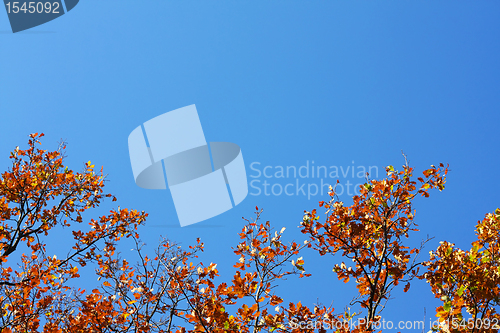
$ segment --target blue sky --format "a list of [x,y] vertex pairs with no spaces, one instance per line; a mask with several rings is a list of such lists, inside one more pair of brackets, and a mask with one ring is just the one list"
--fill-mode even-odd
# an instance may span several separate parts
[[[234,0],[229,1],[153,0],[145,1],[85,0],[66,15],[34,29],[12,35],[6,13],[0,10],[0,118],[2,125],[0,145],[0,166],[3,171],[9,166],[8,154],[18,145],[25,148],[29,132],[45,132],[44,147],[55,148],[59,139],[68,140],[68,166],[77,169],[89,159],[109,175],[108,190],[116,195],[121,206],[147,211],[150,217],[141,231],[142,239],[153,249],[160,234],[187,245],[200,236],[206,244],[205,262],[218,262],[222,277],[229,278],[235,258],[230,248],[238,242],[236,233],[242,226],[241,217],[252,217],[255,205],[265,210],[264,217],[279,229],[285,225],[288,239],[305,240],[297,228],[304,210],[313,210],[326,196],[249,195],[241,204],[226,213],[187,228],[180,228],[169,191],[144,190],[135,185],[128,155],[127,137],[135,127],[159,114],[195,103],[207,141],[229,141],[240,145],[250,182],[256,174],[249,166],[256,161],[262,166],[303,166],[308,162],[328,166],[378,166],[380,178],[386,165],[403,165],[402,149],[419,173],[431,164],[449,163],[451,168],[446,189],[414,202],[421,231],[410,240],[415,245],[428,234],[436,238],[428,244],[422,258],[443,239],[467,249],[473,239],[474,224],[498,206],[499,166],[500,46],[500,3],[493,1],[432,1]],[[279,288],[288,301],[331,304],[340,311],[355,294],[354,284],[343,285],[331,272],[333,260],[305,252],[306,268],[314,277],[284,282]],[[437,303],[424,281],[416,281],[408,293],[396,292],[383,314],[386,320],[422,320],[425,306],[429,320]],[[269,179],[282,186],[297,179]],[[319,179],[298,179],[319,185]],[[61,245],[54,237],[54,249]],[[349,195],[341,198],[349,203]]]

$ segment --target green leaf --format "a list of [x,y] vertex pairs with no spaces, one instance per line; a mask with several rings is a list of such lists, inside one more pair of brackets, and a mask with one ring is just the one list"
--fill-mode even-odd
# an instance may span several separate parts
[[462,296],[463,292],[466,290],[466,286],[464,285],[462,285],[457,292],[458,295],[461,296]]
[[445,304],[444,302],[443,309],[446,311],[450,311],[451,307],[451,303],[450,302],[446,302]]

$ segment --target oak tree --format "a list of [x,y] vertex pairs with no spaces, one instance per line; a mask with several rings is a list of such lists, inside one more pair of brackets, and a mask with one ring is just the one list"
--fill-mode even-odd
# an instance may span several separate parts
[[416,259],[422,247],[414,248],[404,245],[411,232],[418,231],[414,220],[415,212],[412,207],[412,202],[418,194],[427,198],[431,189],[443,190],[448,169],[441,164],[437,167],[433,166],[423,172],[423,177],[413,178],[413,169],[406,163],[401,171],[396,171],[392,165],[386,168],[387,178],[379,180],[368,180],[360,189],[360,195],[354,195],[352,205],[346,206],[337,196],[334,187],[329,193],[331,198],[329,202],[319,202],[326,210],[326,217],[324,221],[317,215],[317,211],[306,212],[301,223],[302,232],[310,237],[310,245],[322,256],[340,254],[354,264],[343,262],[334,266],[333,271],[339,279],[347,282],[354,278],[358,291],[358,296],[354,301],[367,311],[365,322],[368,330],[380,319],[379,315],[392,289],[401,283],[405,283],[404,292],[409,289],[411,280],[418,275],[420,263]]
[[471,247],[467,252],[456,247],[453,243],[442,241],[436,250],[430,252],[430,258],[425,264],[427,271],[422,276],[430,285],[435,297],[440,299],[443,304],[436,309],[436,314],[441,324],[433,329],[437,331],[452,332],[497,332],[500,328],[500,315],[497,311],[500,305],[500,209],[496,209],[494,213],[487,214],[484,219],[478,222],[475,229],[476,238]]

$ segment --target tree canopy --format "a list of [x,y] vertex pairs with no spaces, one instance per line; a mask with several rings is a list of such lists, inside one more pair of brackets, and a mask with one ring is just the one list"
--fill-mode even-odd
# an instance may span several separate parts
[[[418,196],[428,197],[431,190],[444,190],[448,167],[441,164],[423,171],[422,176],[415,178],[413,168],[405,163],[400,172],[392,166],[386,167],[386,177],[379,180],[368,178],[349,206],[337,198],[335,187],[330,189],[328,201],[318,204],[327,213],[324,219],[315,210],[305,212],[299,229],[308,237],[304,241],[287,243],[283,239],[284,228],[275,229],[270,222],[262,220],[262,209],[256,208],[254,218],[245,220],[235,249],[234,272],[219,272],[216,262],[205,266],[197,257],[205,249],[201,239],[187,247],[165,238],[158,244],[154,256],[145,255],[137,228],[146,221],[147,213],[118,207],[111,209],[108,214],[87,219],[88,214],[108,200],[112,206],[117,199],[104,191],[105,179],[102,168],[98,172],[89,160],[81,172],[75,172],[64,164],[66,146],[63,142],[55,152],[39,149],[43,133],[29,135],[28,149],[15,148],[10,157],[12,166],[0,176],[0,326],[3,332],[325,332],[332,329],[339,332],[374,332],[393,288],[401,288],[406,292],[414,278],[426,280],[433,294],[443,302],[435,311],[442,324],[432,329],[441,332],[497,332],[500,276],[499,240],[500,209],[487,216],[475,226],[477,239],[470,250],[464,251],[447,242],[442,242],[426,261],[418,262],[426,240],[418,247],[409,247],[406,239],[418,229],[414,219],[413,200]],[[334,275],[344,282],[354,279],[357,287],[355,302],[363,309],[362,314],[352,314],[324,306],[302,304],[299,299],[286,305],[276,286],[282,278],[308,278],[302,252],[311,250],[322,256],[340,256],[346,260],[332,268]],[[58,257],[47,251],[47,238],[54,228],[82,225],[72,231],[73,241],[65,257]],[[76,288],[82,266],[94,266],[98,284],[92,291]],[[122,258],[117,251],[117,244],[128,238],[135,246],[134,257]],[[223,273],[227,282],[220,282],[216,278]],[[360,325],[345,324],[356,319]]]

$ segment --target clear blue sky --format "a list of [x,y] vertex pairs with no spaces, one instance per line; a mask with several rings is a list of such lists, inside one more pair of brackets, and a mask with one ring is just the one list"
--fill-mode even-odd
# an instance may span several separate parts
[[[68,164],[77,170],[88,160],[103,167],[109,178],[108,190],[117,195],[120,206],[145,210],[151,215],[140,233],[150,248],[154,248],[160,234],[189,246],[197,236],[206,242],[205,262],[218,262],[222,277],[229,278],[234,257],[230,246],[236,246],[243,216],[252,217],[255,205],[265,209],[264,217],[279,229],[285,225],[288,239],[304,240],[297,227],[304,210],[313,210],[326,196],[249,195],[244,202],[228,212],[188,228],[180,228],[169,191],[144,190],[135,185],[128,155],[127,137],[135,127],[159,114],[195,103],[208,141],[231,141],[241,146],[250,182],[256,174],[249,166],[256,161],[261,166],[301,166],[310,163],[327,166],[378,166],[380,178],[386,165],[403,165],[402,149],[419,173],[431,164],[449,163],[451,170],[445,191],[431,193],[431,198],[415,201],[416,221],[422,230],[411,239],[414,245],[428,234],[433,237],[422,257],[444,239],[468,250],[476,221],[498,207],[498,187],[500,99],[500,3],[493,1],[455,1],[217,0],[198,1],[184,0],[84,0],[69,13],[49,23],[21,33],[11,34],[6,12],[0,9],[0,120],[2,127],[0,146],[0,170],[7,169],[9,152],[16,146],[26,147],[28,133],[45,132],[44,146],[53,149],[60,138],[68,140]],[[356,292],[353,282],[346,286],[331,273],[333,260],[305,252],[306,268],[314,277],[284,282],[279,289],[288,301],[321,302],[340,311]],[[383,315],[386,320],[422,320],[425,306],[428,318],[434,316],[435,301],[426,282],[416,281],[408,293],[395,292]],[[272,178],[267,181],[282,186],[297,180]],[[305,182],[319,184],[320,179],[298,179]],[[341,181],[363,181],[351,175]],[[61,239],[53,238],[54,249],[61,245]],[[349,195],[341,197],[349,203]]]

